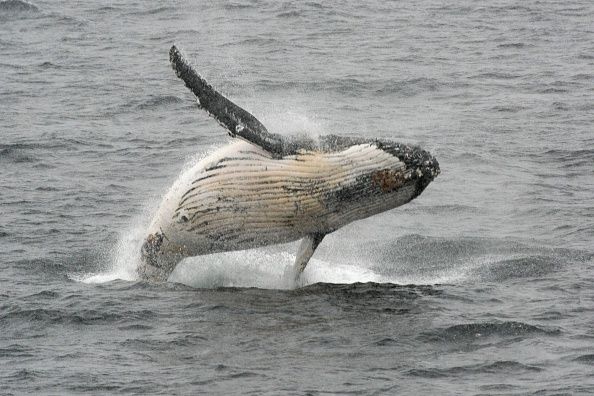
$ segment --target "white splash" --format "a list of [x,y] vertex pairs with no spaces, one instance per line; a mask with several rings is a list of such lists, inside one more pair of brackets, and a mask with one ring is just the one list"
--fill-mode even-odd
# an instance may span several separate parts
[[321,121],[307,114],[305,110],[293,107],[289,108],[274,108],[277,106],[272,106],[272,109],[268,109],[262,117],[262,122],[267,126],[268,130],[274,133],[278,133],[284,135],[306,135],[314,139],[322,135],[327,134],[326,127]]
[[350,284],[360,282],[390,283],[403,285],[414,284],[433,284],[456,283],[467,280],[472,274],[472,268],[485,263],[470,263],[466,266],[446,268],[436,272],[425,273],[421,272],[404,275],[396,273],[380,273],[370,269],[377,263],[365,262],[354,263],[353,258],[336,256],[337,261],[312,258],[296,284],[292,277],[292,268],[296,255],[286,252],[271,252],[264,248],[243,251],[227,252],[189,258],[181,262],[170,276],[169,281],[180,283],[199,288],[238,287],[252,287],[268,289],[291,289],[317,283]]
[[[133,219],[129,228],[121,232],[117,243],[111,251],[106,254],[108,264],[106,269],[102,272],[97,273],[77,274],[68,274],[69,278],[77,282],[90,283],[104,283],[116,280],[135,281],[139,279],[136,270],[140,262],[140,251],[149,226],[156,212],[159,202],[162,200],[166,193],[159,195],[145,203],[144,208],[140,215]],[[180,180],[185,172],[218,148],[213,146],[204,152],[196,154],[187,158],[172,188],[180,184]]]
[[[169,282],[175,282],[198,288],[239,287],[251,287],[267,289],[292,289],[318,283],[347,284],[361,282],[389,283],[405,285],[412,284],[437,284],[460,283],[472,278],[476,269],[498,261],[500,257],[485,256],[476,258],[461,265],[446,266],[436,271],[408,271],[404,274],[397,271],[384,271],[391,264],[385,263],[379,266],[385,269],[380,273],[372,269],[378,267],[371,257],[362,262],[360,257],[341,257],[337,251],[337,257],[321,259],[312,258],[296,284],[292,277],[292,267],[295,260],[295,254],[291,252],[297,247],[292,244],[275,247],[276,251],[267,248],[219,253],[188,258],[180,262],[169,278]],[[86,283],[103,283],[118,280],[134,281],[138,279],[136,269],[139,263],[139,254],[147,225],[139,222],[121,235],[120,241],[114,250],[110,269],[105,272],[70,276],[73,280]]]
[[252,287],[268,289],[290,289],[320,282],[329,283],[381,282],[389,281],[382,276],[366,268],[349,265],[338,264],[312,258],[297,283],[292,278],[292,267],[295,260],[295,255],[287,252],[269,252],[265,248],[241,251],[227,252],[189,258],[180,263],[171,275],[168,280],[200,288],[237,287]]
[[120,233],[118,242],[108,256],[109,266],[105,272],[73,275],[68,276],[73,280],[85,283],[104,283],[119,280],[134,281],[138,278],[136,270],[140,262],[140,251],[148,224],[147,219],[151,219],[146,215],[138,217],[129,229]]

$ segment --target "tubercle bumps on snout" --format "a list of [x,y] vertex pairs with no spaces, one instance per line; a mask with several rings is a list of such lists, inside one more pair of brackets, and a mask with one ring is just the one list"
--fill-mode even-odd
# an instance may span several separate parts
[[419,173],[419,177],[424,177],[422,176],[428,177],[432,180],[440,174],[440,169],[439,164],[435,158],[431,157],[430,159],[424,160],[420,169],[417,169],[417,173]]

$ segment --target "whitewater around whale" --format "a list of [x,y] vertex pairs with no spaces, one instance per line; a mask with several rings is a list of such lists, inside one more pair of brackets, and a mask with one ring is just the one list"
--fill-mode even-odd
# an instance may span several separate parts
[[328,135],[315,139],[299,136],[287,137],[269,132],[255,117],[220,94],[199,75],[175,46],[170,49],[170,61],[177,75],[195,95],[201,108],[221,124],[235,140],[230,144],[216,151],[183,173],[165,196],[152,221],[141,249],[141,262],[137,272],[143,280],[165,282],[178,263],[186,257],[251,248],[302,240],[291,272],[294,279],[298,278],[324,236],[350,223],[400,206],[417,197],[440,172],[438,161],[419,147],[384,140]]

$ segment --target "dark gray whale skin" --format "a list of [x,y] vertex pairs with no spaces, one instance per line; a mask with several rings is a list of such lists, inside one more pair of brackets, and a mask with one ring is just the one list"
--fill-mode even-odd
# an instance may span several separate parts
[[[220,94],[200,76],[176,47],[171,46],[170,61],[177,75],[196,96],[200,107],[227,129],[230,136],[247,141],[251,145],[232,145],[222,149],[193,171],[192,181],[180,191],[165,198],[141,248],[141,263],[138,269],[140,278],[151,281],[166,281],[178,262],[189,256],[252,248],[302,239],[292,274],[297,279],[324,236],[349,223],[400,206],[419,196],[440,172],[439,163],[431,154],[417,146],[404,144],[382,139],[328,135],[315,139],[304,136],[285,136],[269,132],[255,117]],[[255,187],[268,198],[259,202],[252,192]],[[237,225],[226,223],[228,217],[236,216]],[[217,196],[215,200],[197,199],[203,195],[207,197]],[[323,169],[331,169],[332,173],[324,176]],[[228,189],[229,179],[235,187]],[[262,205],[269,205],[261,214]]]

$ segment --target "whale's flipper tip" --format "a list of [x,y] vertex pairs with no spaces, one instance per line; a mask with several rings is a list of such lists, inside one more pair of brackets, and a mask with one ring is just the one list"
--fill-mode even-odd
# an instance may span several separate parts
[[[178,69],[175,65],[182,63],[187,63],[184,56],[180,50],[179,50],[175,44],[173,44],[170,49],[169,52],[169,57],[170,63],[177,75],[178,73]],[[179,74],[178,77],[180,77]]]
[[281,157],[284,153],[284,139],[279,135],[268,132],[264,125],[255,117],[247,111],[234,103],[218,92],[195,70],[179,48],[175,44],[170,47],[169,56],[172,67],[177,75],[194,94],[198,99],[200,107],[227,129],[231,137],[239,137],[266,150],[274,156]]

